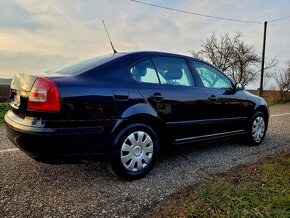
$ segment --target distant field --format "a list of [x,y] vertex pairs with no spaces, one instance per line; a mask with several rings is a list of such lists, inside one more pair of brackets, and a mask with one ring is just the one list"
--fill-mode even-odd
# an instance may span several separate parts
[[6,85],[0,84],[0,102],[7,102],[9,98],[10,94],[10,84],[7,85],[6,83]]
[[[279,93],[278,91],[270,90],[265,90],[263,91],[264,97],[265,99],[270,100],[278,99],[280,98]],[[253,94],[258,95],[259,93],[259,91],[257,90],[246,90],[252,93]],[[290,92],[286,95],[286,99],[290,99]]]
[[13,79],[5,78],[0,78],[0,85],[10,85],[11,84],[11,80]]
[[[286,96],[286,98],[280,98],[279,92],[278,91],[268,90],[264,90],[264,97],[268,103],[269,105],[282,104],[289,103],[290,101],[290,91]],[[255,95],[259,95],[258,90],[246,90],[248,91]]]
[[9,99],[10,93],[10,88],[11,80],[13,79],[5,78],[0,78],[0,102],[5,102]]

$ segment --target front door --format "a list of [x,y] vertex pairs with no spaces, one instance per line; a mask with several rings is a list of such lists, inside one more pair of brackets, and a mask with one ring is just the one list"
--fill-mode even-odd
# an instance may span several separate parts
[[207,112],[209,117],[209,121],[211,128],[212,134],[226,132],[233,132],[242,130],[246,128],[247,120],[247,113],[248,103],[247,99],[245,95],[242,91],[235,91],[232,82],[222,73],[213,67],[203,62],[197,61],[192,61],[192,63],[203,84],[205,93],[207,94]]

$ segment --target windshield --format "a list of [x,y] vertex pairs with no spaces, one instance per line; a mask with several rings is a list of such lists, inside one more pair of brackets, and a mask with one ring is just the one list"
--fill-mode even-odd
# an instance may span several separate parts
[[116,58],[120,56],[117,54],[107,54],[105,55],[84,59],[80,61],[75,62],[62,67],[56,68],[53,69],[45,72],[44,74],[50,74],[72,75],[76,75],[82,73],[95,67],[99,66]]

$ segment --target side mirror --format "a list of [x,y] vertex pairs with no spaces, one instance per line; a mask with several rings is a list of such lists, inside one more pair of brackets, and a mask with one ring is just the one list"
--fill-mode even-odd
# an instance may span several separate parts
[[237,91],[241,90],[245,90],[245,88],[243,84],[239,83],[235,83],[235,90]]

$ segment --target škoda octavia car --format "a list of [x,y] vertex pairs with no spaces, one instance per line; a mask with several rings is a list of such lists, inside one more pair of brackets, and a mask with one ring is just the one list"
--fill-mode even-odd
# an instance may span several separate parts
[[160,145],[192,143],[197,141],[217,139],[237,135],[245,135],[251,145],[259,145],[265,137],[269,116],[268,107],[264,99],[253,95],[244,90],[243,84],[235,84],[227,76],[211,65],[203,61],[189,57],[173,54],[157,52],[132,52],[112,54],[88,59],[72,65],[52,70],[39,76],[19,74],[13,79],[11,86],[11,108],[5,116],[8,138],[18,147],[34,159],[45,162],[58,158],[73,157],[83,158],[100,154],[105,154],[108,158],[109,165],[115,174],[126,179],[134,179],[142,177],[151,170],[157,158]]

